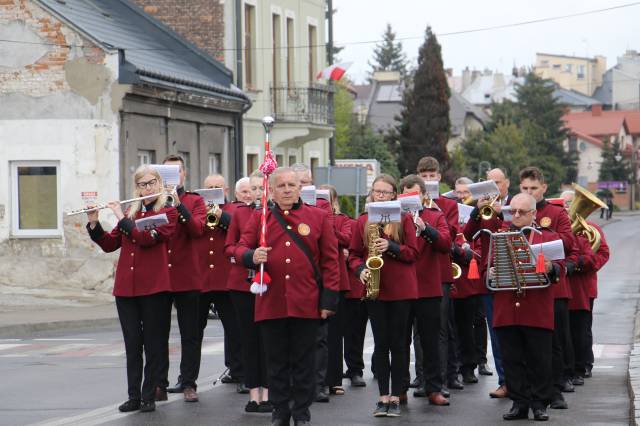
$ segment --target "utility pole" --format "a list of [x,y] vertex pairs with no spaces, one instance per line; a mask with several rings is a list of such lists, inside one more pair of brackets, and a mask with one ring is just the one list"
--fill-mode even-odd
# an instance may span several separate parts
[[[334,59],[333,54],[334,47],[333,38],[333,0],[327,0],[327,9],[326,18],[328,22],[327,29],[328,29],[327,58],[329,65],[333,64]],[[330,166],[335,166],[336,147],[335,130],[329,140],[329,160]],[[332,122],[335,127],[335,109],[333,104],[334,100],[334,93],[330,92],[328,97],[331,122]],[[330,80],[328,84],[333,85],[333,80]]]

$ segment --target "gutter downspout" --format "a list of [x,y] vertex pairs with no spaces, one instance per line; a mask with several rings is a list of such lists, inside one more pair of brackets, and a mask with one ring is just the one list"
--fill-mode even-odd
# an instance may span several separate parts
[[[236,86],[242,91],[243,85],[242,30],[242,0],[235,0],[235,39],[236,65],[235,69],[236,73]],[[248,103],[247,107],[242,109],[238,114],[236,119],[235,146],[235,160],[234,164],[235,172],[235,177],[236,182],[243,174],[243,157],[244,153],[243,146],[244,141],[243,126],[243,114],[252,106]]]

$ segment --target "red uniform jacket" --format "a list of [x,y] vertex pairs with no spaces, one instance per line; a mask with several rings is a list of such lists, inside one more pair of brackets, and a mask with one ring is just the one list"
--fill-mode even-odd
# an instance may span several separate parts
[[[362,299],[365,295],[365,289],[364,284],[360,281],[359,277],[357,277],[348,269],[348,277],[350,285],[350,290],[346,293],[345,297],[348,299]],[[347,219],[351,226],[352,234],[355,226],[357,226],[357,220],[347,217]],[[348,257],[346,260],[347,267],[348,267]]]
[[576,237],[579,254],[573,272],[568,277],[573,296],[569,303],[569,310],[591,310],[590,299],[597,297],[597,273],[608,260],[609,256],[609,249],[601,229],[591,222],[587,222],[597,228],[602,237],[600,248],[594,253],[591,248],[591,245],[585,237],[581,236]]
[[186,192],[179,189],[180,204],[176,209],[179,215],[175,234],[169,242],[168,250],[172,292],[179,292],[197,290],[202,290],[203,282],[196,240],[203,235],[206,216],[206,209],[203,198],[198,194]]
[[203,283],[202,286],[202,292],[218,291],[227,291],[227,285],[229,272],[231,268],[231,264],[228,257],[225,256],[224,252],[226,236],[231,222],[233,213],[240,203],[226,203],[221,207],[222,213],[218,225],[212,230],[205,224],[203,237],[193,240],[197,248]]
[[[446,197],[441,196],[433,202],[440,208],[444,215],[450,231],[450,241],[454,241],[458,232],[458,223],[459,215],[457,201]],[[441,271],[441,278],[443,283],[449,283],[453,282],[453,278],[451,266],[451,259],[449,251],[446,253],[439,253],[439,259]]]
[[[274,216],[271,210],[267,211],[266,228],[267,246],[272,247],[268,254],[268,259],[264,269],[272,278],[266,293],[256,297],[255,316],[256,321],[290,317],[316,319],[320,318],[319,309],[327,309],[335,312],[337,308],[339,285],[338,244],[329,215],[321,209],[297,202],[291,210],[283,211],[274,206],[294,232],[306,243],[310,250],[323,279],[323,288],[321,292],[316,281],[313,268],[306,255],[289,236]],[[261,211],[256,211],[248,225],[243,228],[239,244],[242,248],[236,251],[236,259],[241,259],[246,267],[258,269],[253,263],[253,253],[259,242]]]
[[242,230],[251,220],[256,211],[255,206],[238,203],[239,204],[233,211],[232,220],[226,235],[224,253],[230,261],[230,269],[227,281],[227,289],[236,291],[249,292],[250,285],[249,278],[251,270],[247,269],[243,264],[241,258],[236,258],[236,250],[240,249],[239,242]]
[[[424,208],[420,213],[420,218],[429,226],[417,237],[418,253],[418,258],[415,264],[418,287],[418,298],[442,297],[442,290],[441,266],[439,260],[443,253],[449,254],[451,245],[450,230],[443,213],[437,209],[433,208],[432,209]],[[449,266],[451,269],[451,262]]]
[[[450,293],[450,297],[454,299],[462,299],[481,294],[486,294],[489,290],[486,288],[485,281],[478,279],[472,279],[468,278],[470,260],[475,257],[476,262],[480,262],[480,258],[470,250],[465,250],[458,244],[455,245],[453,256],[453,261],[457,263],[461,268],[462,272],[460,278],[455,280]],[[480,241],[476,240],[471,246],[475,252],[480,253],[481,247]]]
[[[471,212],[469,220],[465,225],[463,229],[463,234],[466,240],[472,242],[475,235],[480,229],[486,229],[494,233],[500,230],[503,225],[502,221],[494,215],[491,219],[485,220],[481,218],[477,207]],[[478,263],[478,269],[482,281],[485,282],[484,275],[485,277],[487,271],[488,253],[490,238],[489,234],[482,232],[478,238],[481,258],[476,260]],[[474,244],[476,252],[479,246]]]
[[338,240],[338,250],[340,274],[340,291],[348,292],[351,288],[347,266],[346,258],[344,251],[348,249],[352,235],[352,226],[350,218],[342,213],[338,215],[334,215],[334,227],[336,236]]
[[[526,290],[519,295],[514,291],[495,291],[493,298],[493,327],[516,326],[526,326],[554,330],[554,305],[553,288],[562,273],[563,261],[553,261],[553,271],[548,275],[552,283],[548,288]],[[542,228],[543,235],[534,233],[532,244],[536,244],[559,239],[559,235],[552,231]]]
[[[402,214],[402,224],[404,236],[404,242],[400,243],[390,240],[388,250],[382,254],[384,264],[380,271],[380,291],[378,300],[384,301],[405,300],[416,299],[418,294],[416,273],[414,263],[418,256],[418,250],[415,232],[415,226],[410,215]],[[358,219],[353,229],[353,234],[349,249],[349,267],[356,277],[360,276],[361,271],[365,268],[365,262],[368,255],[368,249],[365,245],[363,235],[368,218],[368,214],[364,213]],[[382,231],[381,238],[389,239]]]
[[150,211],[137,213],[135,219],[166,213],[169,223],[155,229],[155,232],[138,230],[135,226],[134,221],[125,217],[118,224],[110,233],[105,233],[99,222],[93,230],[87,225],[90,237],[95,242],[106,252],[113,252],[120,248],[121,250],[116,270],[113,295],[126,297],[137,296],[143,296],[163,292],[171,291],[167,245],[175,230],[176,226],[177,213],[174,208],[164,208],[157,212]]

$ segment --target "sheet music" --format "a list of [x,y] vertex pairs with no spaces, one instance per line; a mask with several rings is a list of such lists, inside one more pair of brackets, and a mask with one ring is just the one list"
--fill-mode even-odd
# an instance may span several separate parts
[[222,188],[211,188],[207,189],[199,189],[195,192],[203,197],[207,205],[217,205],[219,206],[225,204],[224,189]]
[[474,207],[466,204],[458,203],[458,213],[459,217],[458,222],[460,224],[466,224],[469,220],[471,211],[473,211]]
[[381,223],[400,222],[401,218],[401,205],[399,200],[392,201],[374,202],[368,203],[368,214],[369,216],[368,221],[371,223]]
[[426,194],[430,199],[435,200],[439,198],[440,196],[439,186],[439,182],[437,181],[425,181],[426,189]]
[[458,198],[457,197],[454,191],[455,190],[451,190],[447,192],[442,194],[441,196],[445,198],[454,199],[454,200]]
[[511,214],[511,209],[510,205],[506,206],[502,206],[501,209],[504,221],[509,222],[511,222],[513,217],[512,212]]
[[398,194],[398,201],[400,201],[402,211],[411,213],[412,214],[421,210],[422,208],[422,202],[420,196],[416,193],[412,193],[408,194]]
[[468,188],[474,200],[478,200],[484,198],[495,197],[501,195],[498,188],[494,181],[490,180],[469,184]]
[[546,260],[560,260],[565,259],[564,245],[561,239],[551,241],[538,244],[533,244],[531,247],[533,252],[537,257],[541,251],[542,251]]
[[135,224],[137,229],[141,231],[150,230],[154,229],[160,226],[165,225],[169,223],[168,219],[165,213],[156,215],[142,218],[135,220]]
[[302,187],[300,197],[304,203],[315,206],[316,204],[316,187],[313,185],[309,185],[311,186],[306,186]]
[[317,189],[316,192],[316,199],[324,199],[328,201],[330,201],[330,191],[327,189]]
[[165,186],[176,186],[180,184],[180,165],[166,165],[152,164],[151,167],[158,171],[162,179]]

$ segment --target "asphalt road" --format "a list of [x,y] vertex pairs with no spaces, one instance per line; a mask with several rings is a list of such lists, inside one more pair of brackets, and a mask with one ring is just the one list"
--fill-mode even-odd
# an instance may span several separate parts
[[[270,425],[270,414],[244,414],[246,396],[235,394],[235,385],[211,384],[223,371],[223,343],[221,324],[214,320],[207,329],[200,383],[200,403],[186,404],[178,395],[159,405],[155,413],[120,414],[116,406],[126,399],[126,383],[124,350],[119,329],[97,329],[90,333],[52,333],[35,337],[0,340],[0,374],[2,378],[0,404],[0,425],[57,425],[80,424],[139,425]],[[593,377],[574,393],[565,394],[570,410],[550,410],[550,423],[566,425],[629,424],[629,399],[627,385],[628,352],[633,340],[633,327],[637,301],[640,294],[639,282],[640,264],[637,260],[640,234],[640,215],[607,225],[605,232],[613,254],[611,259],[600,274],[600,295],[595,304],[594,331],[596,363]],[[346,395],[333,397],[329,404],[314,404],[311,409],[313,423],[319,425],[419,424],[432,423],[451,425],[492,425],[502,422],[500,415],[510,407],[509,400],[491,400],[487,394],[497,386],[496,377],[481,377],[479,384],[469,385],[462,391],[452,392],[451,407],[430,407],[425,400],[411,397],[400,418],[375,419],[370,415],[377,399],[375,382],[368,373],[366,388],[351,389],[345,380]],[[179,336],[174,328],[171,338],[171,378],[176,378],[179,359]],[[370,334],[365,345],[365,359],[369,359],[374,346]]]

